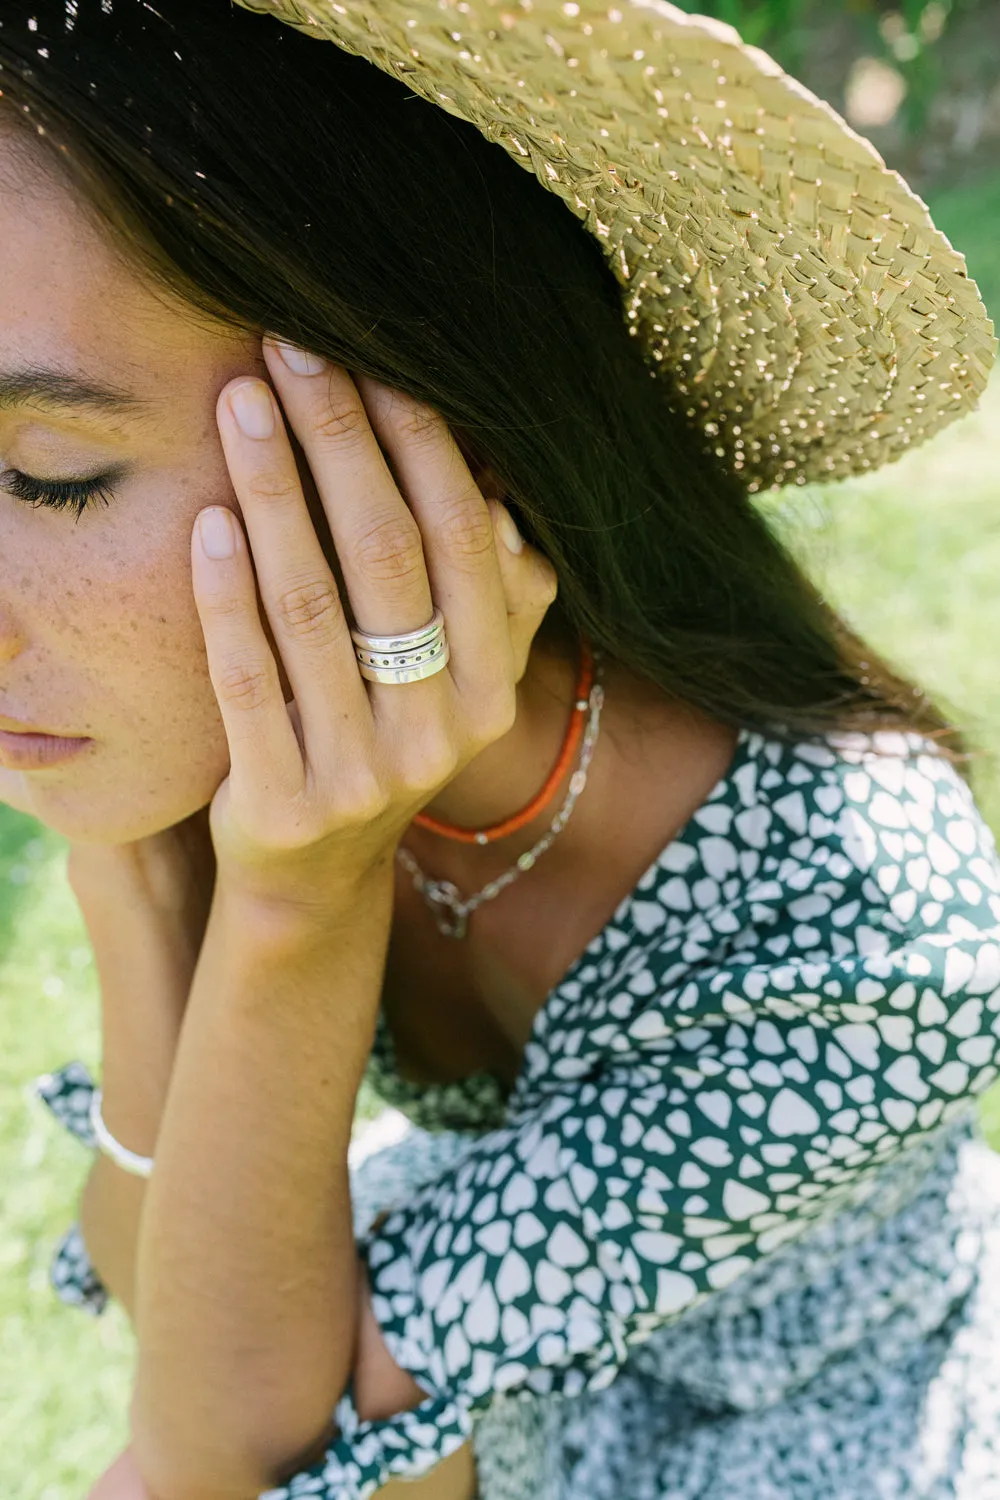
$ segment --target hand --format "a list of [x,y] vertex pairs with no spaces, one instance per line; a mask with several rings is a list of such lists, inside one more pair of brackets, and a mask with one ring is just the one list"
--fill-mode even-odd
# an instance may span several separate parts
[[216,863],[207,806],[182,821],[154,835],[119,845],[71,843],[67,860],[67,879],[85,915],[98,903],[126,908],[137,902],[142,908],[180,922],[198,949],[203,938],[215,887]]
[[[476,755],[511,729],[515,715],[515,687],[534,636],[557,591],[554,568],[531,547],[514,556],[493,538],[496,516],[477,487],[453,436],[438,413],[407,396],[328,364],[312,374],[294,374],[271,341],[263,341],[265,364],[308,463],[332,536],[348,597],[343,602],[312,522],[276,395],[264,382],[246,378],[230,382],[219,397],[216,420],[247,532],[221,507],[201,512],[192,537],[193,582],[212,679],[228,738],[232,768],[211,803],[210,822],[222,885],[266,904],[322,912],[368,874],[386,867],[407,825]],[[447,667],[429,679],[396,687],[369,683],[358,670],[345,604],[363,630],[373,633],[411,632],[430,621],[435,605],[444,613],[451,654]],[[236,550],[214,559],[203,547],[205,517],[218,522]],[[285,704],[279,668],[257,610],[257,587],[294,700]],[[249,408],[249,436],[234,416],[235,407]],[[508,595],[521,606],[508,614]]]

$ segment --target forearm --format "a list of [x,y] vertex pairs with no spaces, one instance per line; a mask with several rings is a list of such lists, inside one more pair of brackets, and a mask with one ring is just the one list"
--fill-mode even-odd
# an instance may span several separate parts
[[351,1375],[357,1328],[358,1266],[352,1223],[347,1157],[356,1097],[373,1039],[391,917],[392,870],[350,897],[320,933],[302,924],[260,924],[217,900],[198,962],[157,1143],[157,1164],[146,1191],[137,1262],[138,1369],[132,1407],[133,1442],[148,1482],[168,1499],[247,1500],[319,1455],[331,1432],[331,1415]]
[[[159,911],[106,881],[101,889],[78,896],[93,948],[101,992],[103,1117],[114,1136],[138,1154],[154,1156],[185,1008],[198,955],[188,931],[173,913]],[[134,1282],[136,1247],[146,1188],[145,1179],[124,1171],[102,1153],[95,1161],[80,1201],[80,1226],[88,1251],[100,1278],[134,1321]]]

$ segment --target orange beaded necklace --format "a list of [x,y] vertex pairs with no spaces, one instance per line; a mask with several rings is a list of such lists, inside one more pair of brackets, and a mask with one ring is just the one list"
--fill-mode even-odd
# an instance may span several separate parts
[[588,699],[593,679],[593,655],[589,640],[581,637],[581,664],[575,690],[574,706],[561,750],[553,769],[537,796],[519,812],[492,826],[482,830],[465,829],[434,818],[424,813],[417,814],[413,821],[418,826],[457,841],[482,845],[518,831],[534,819],[553,799],[568,766],[578,747],[584,728],[584,717],[589,705]]

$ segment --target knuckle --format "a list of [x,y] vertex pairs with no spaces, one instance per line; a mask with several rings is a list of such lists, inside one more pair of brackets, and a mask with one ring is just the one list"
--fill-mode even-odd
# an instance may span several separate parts
[[295,853],[313,846],[323,838],[326,832],[325,823],[305,793],[292,798],[284,816],[271,835],[271,842],[276,851],[287,853]]
[[358,560],[369,575],[380,581],[404,580],[423,572],[424,564],[422,542],[419,529],[411,516],[392,516],[370,528],[356,543],[355,552]]
[[353,447],[367,440],[370,432],[366,410],[360,402],[336,400],[324,403],[314,416],[314,429],[319,439],[340,449]]
[[389,811],[391,804],[384,787],[377,783],[371,782],[357,789],[354,805],[362,823],[366,825],[373,824]]
[[227,704],[240,709],[252,710],[261,707],[267,699],[271,688],[271,675],[264,664],[250,661],[229,662],[218,670],[215,680],[216,692]]
[[440,520],[437,531],[443,545],[454,558],[477,561],[489,553],[494,544],[493,523],[488,509],[477,492],[470,491],[451,504]]
[[229,590],[215,594],[201,605],[213,618],[225,622],[233,620],[242,620],[247,612],[247,606],[245,601],[239,593]]
[[384,787],[375,775],[360,768],[339,791],[338,800],[342,809],[340,819],[353,824],[369,825],[378,821],[389,810],[391,803]]
[[284,471],[264,469],[255,473],[248,482],[247,489],[251,499],[268,503],[281,502],[291,500],[301,495],[301,490],[298,478]]
[[397,434],[412,445],[433,444],[439,442],[444,428],[443,420],[434,409],[409,398],[403,402],[393,401],[385,419]]
[[433,791],[447,778],[455,773],[460,763],[459,753],[451,736],[442,725],[436,728],[430,727],[408,747],[408,762],[404,774],[408,785],[417,792]]
[[334,634],[340,619],[340,603],[336,588],[330,580],[316,580],[289,588],[279,596],[276,607],[280,621],[289,631],[306,636],[321,636],[327,639]]
[[502,738],[513,729],[517,711],[515,694],[512,689],[509,695],[505,695],[502,701],[493,703],[476,718],[474,736],[476,742],[481,748],[485,748]]
[[483,681],[474,697],[467,701],[464,727],[466,742],[475,747],[475,754],[500,739],[514,727],[517,715],[517,692],[515,680],[504,674]]

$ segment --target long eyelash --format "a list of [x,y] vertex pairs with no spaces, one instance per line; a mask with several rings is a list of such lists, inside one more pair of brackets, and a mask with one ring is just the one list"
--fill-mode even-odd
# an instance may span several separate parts
[[10,469],[2,477],[4,489],[15,498],[35,508],[42,506],[55,509],[75,508],[77,522],[93,501],[100,500],[107,508],[113,498],[113,484],[120,476],[113,474],[97,476],[92,479],[58,482],[43,481]]

